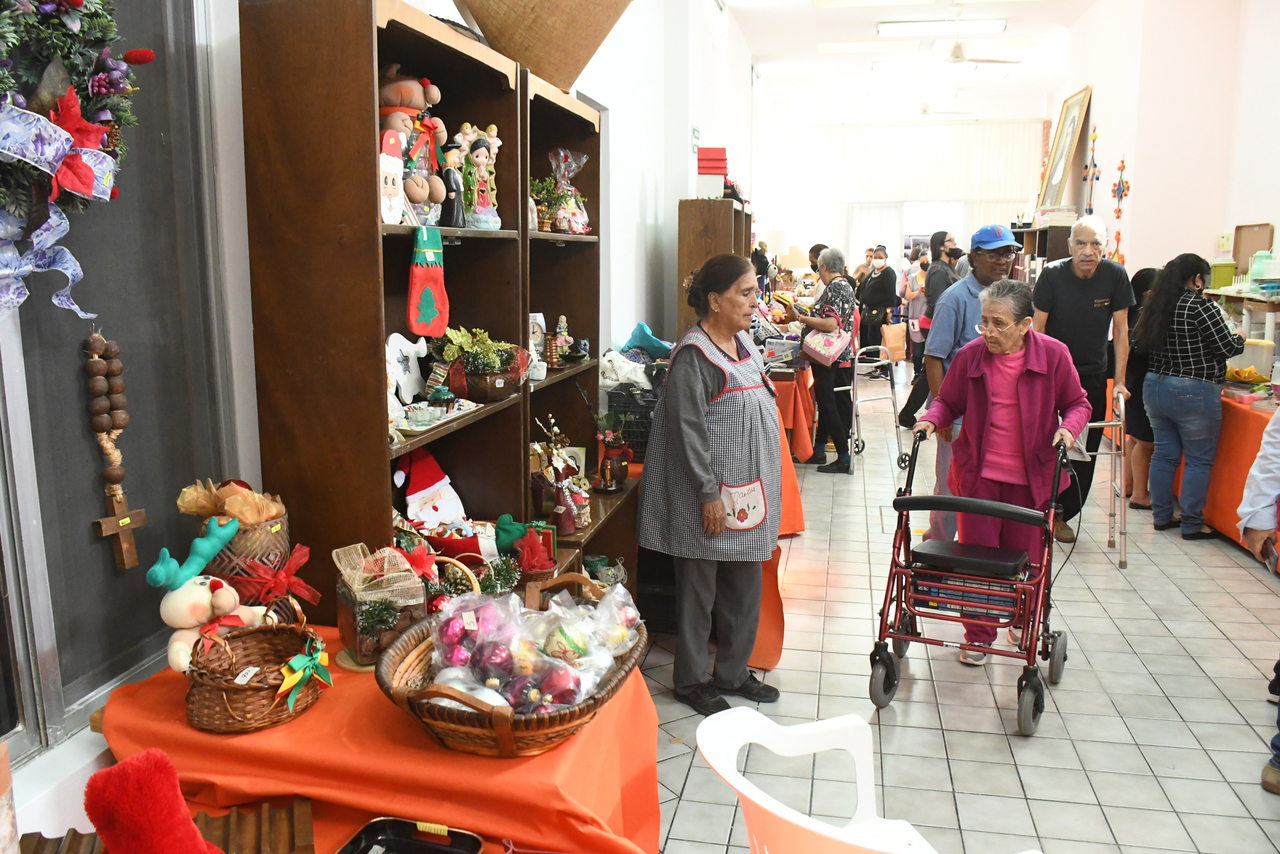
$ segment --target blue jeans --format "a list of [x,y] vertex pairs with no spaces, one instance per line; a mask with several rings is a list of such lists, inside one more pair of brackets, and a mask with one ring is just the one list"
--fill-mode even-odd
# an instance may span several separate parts
[[1204,507],[1221,424],[1221,385],[1200,380],[1150,373],[1145,378],[1143,390],[1145,407],[1154,433],[1155,447],[1150,466],[1149,480],[1154,524],[1165,524],[1172,520],[1174,512],[1173,484],[1178,463],[1185,457],[1180,499],[1182,508],[1181,529],[1183,533],[1199,532],[1204,524]]

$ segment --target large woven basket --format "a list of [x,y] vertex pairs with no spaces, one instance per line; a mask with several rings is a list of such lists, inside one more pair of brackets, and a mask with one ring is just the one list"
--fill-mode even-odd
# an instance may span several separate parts
[[[291,606],[287,612],[298,622],[259,626],[232,633],[223,638],[215,637],[207,652],[203,640],[196,642],[188,675],[189,687],[186,700],[188,722],[197,729],[217,733],[246,733],[274,726],[300,715],[316,701],[321,691],[318,681],[311,677],[303,684],[292,711],[288,707],[286,697],[276,693],[285,679],[280,670],[293,656],[305,652],[309,640],[320,642],[319,636],[306,625],[304,615],[295,599],[289,597],[271,603],[272,613],[281,613],[284,602]],[[260,668],[243,684],[238,684],[237,677],[248,667]]]
[[[482,756],[509,758],[538,755],[555,747],[585,727],[618,690],[644,655],[648,639],[644,624],[638,625],[638,641],[626,654],[615,659],[616,667],[606,676],[593,696],[570,708],[546,714],[517,714],[509,707],[494,707],[452,687],[431,684],[432,651],[431,620],[424,620],[409,628],[381,657],[374,674],[381,689],[396,704],[424,725],[430,735],[445,748]],[[584,575],[566,574],[544,586],[532,584],[526,589],[526,606],[544,608],[549,594],[577,585],[589,597],[599,598],[605,591]],[[466,711],[430,702],[435,697],[451,699],[470,708]]]
[[[256,575],[245,567],[245,561],[252,560],[274,569],[280,568],[288,558],[290,551],[288,516],[287,511],[282,517],[251,525],[241,524],[229,543],[209,560],[206,570],[208,574],[226,576],[251,576]],[[244,604],[262,604],[247,601]]]

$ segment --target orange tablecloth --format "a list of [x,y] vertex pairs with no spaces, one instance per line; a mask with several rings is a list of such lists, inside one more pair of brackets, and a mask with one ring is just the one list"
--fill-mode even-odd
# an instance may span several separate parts
[[778,573],[781,551],[780,547],[774,549],[772,558],[762,564],[762,592],[756,640],[749,661],[750,667],[766,670],[771,670],[778,665],[782,652],[785,629],[785,616],[781,600]]
[[[783,428],[790,431],[790,454],[802,461],[810,459],[813,455],[812,433],[815,420],[815,411],[812,393],[812,372],[807,370],[798,373],[795,381],[775,381],[778,408],[782,419]],[[784,458],[789,455],[784,447]]]
[[1263,434],[1272,416],[1235,401],[1224,399],[1222,403],[1222,421],[1217,450],[1206,500],[1205,519],[1209,526],[1236,542],[1241,542],[1237,526],[1240,520],[1237,514],[1247,476],[1260,448]]
[[[210,735],[191,728],[185,718],[186,678],[169,671],[114,690],[105,709],[104,734],[118,760],[155,746],[166,750],[177,768],[185,795],[194,809],[220,808],[264,799],[302,795],[313,799],[318,854],[333,854],[372,816],[387,815],[444,823],[537,850],[602,854],[657,854],[660,823],[656,767],[657,713],[638,669],[584,731],[542,756],[507,760],[484,758],[446,750],[434,743],[425,730],[383,695],[371,674],[352,674],[331,666],[334,683],[311,709],[288,724],[241,736]],[[332,657],[341,647],[335,628],[318,628]]]

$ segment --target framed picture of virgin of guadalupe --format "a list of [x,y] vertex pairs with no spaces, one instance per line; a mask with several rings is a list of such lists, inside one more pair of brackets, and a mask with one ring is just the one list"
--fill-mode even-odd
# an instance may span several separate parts
[[1061,205],[1066,186],[1071,177],[1071,169],[1075,150],[1084,128],[1091,94],[1091,86],[1085,88],[1065,99],[1049,153],[1037,207]]

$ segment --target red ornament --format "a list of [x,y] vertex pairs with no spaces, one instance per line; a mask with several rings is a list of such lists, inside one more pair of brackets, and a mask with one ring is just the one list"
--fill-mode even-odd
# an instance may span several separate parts
[[446,595],[440,594],[429,598],[427,602],[427,614],[435,614],[442,610],[446,604],[450,601],[450,597]]
[[113,185],[110,194],[110,199],[113,200],[117,198],[119,194],[118,187]]
[[443,621],[437,629],[437,635],[442,646],[449,647],[459,645],[466,638],[467,634],[462,618],[455,615]]
[[576,671],[570,666],[558,662],[549,666],[542,676],[541,684],[542,698],[544,702],[559,705],[570,705],[576,702],[581,685],[580,677]]
[[478,645],[473,652],[471,659],[471,668],[474,675],[483,683],[492,678],[498,679],[499,684],[505,683],[512,676],[513,664],[510,649],[500,643],[490,642],[485,642]]
[[[132,65],[143,65],[148,64],[156,58],[154,51],[144,48],[138,48],[127,51],[123,56],[124,61]],[[72,3],[78,7],[84,0],[71,0]]]

